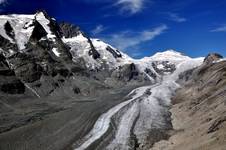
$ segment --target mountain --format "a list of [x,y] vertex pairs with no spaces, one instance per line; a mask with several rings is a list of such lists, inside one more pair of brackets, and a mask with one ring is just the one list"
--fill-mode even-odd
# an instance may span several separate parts
[[[179,52],[172,50],[167,50],[163,52],[159,52],[152,56],[139,59],[133,59],[122,51],[99,39],[90,37],[77,26],[66,22],[59,23],[43,11],[39,11],[31,15],[0,15],[0,122],[0,148],[5,150],[12,149],[32,149],[36,150],[45,149],[124,149],[148,149],[159,144],[164,140],[169,140],[174,127],[173,116],[181,113],[177,111],[172,111],[172,119],[170,109],[176,107],[178,102],[183,104],[183,98],[188,99],[186,108],[191,104],[200,95],[204,97],[214,95],[213,91],[224,89],[220,86],[213,89],[215,79],[219,85],[223,85],[224,78],[223,59],[219,54],[211,54],[204,58],[191,58]],[[213,130],[222,122],[222,118],[212,126]],[[207,88],[206,92],[200,91],[203,87]],[[183,120],[188,116],[181,114]],[[174,96],[172,105],[170,100]]]
[[[38,97],[41,97],[50,95],[59,88],[66,86],[69,86],[65,81],[73,84],[71,89],[82,92],[86,87],[80,87],[72,81],[74,76],[80,76],[90,78],[97,81],[101,86],[120,86],[123,84],[143,84],[148,81],[155,82],[162,74],[174,71],[175,69],[176,59],[179,62],[190,58],[179,53],[171,50],[162,53],[158,53],[152,57],[144,58],[140,60],[135,60],[119,50],[104,42],[98,39],[94,39],[90,38],[76,26],[65,22],[58,24],[55,19],[48,16],[45,12],[40,11],[33,15],[4,15],[0,16],[0,24],[1,28],[0,35],[1,44],[0,46],[2,62],[6,65],[3,69],[12,71],[15,75],[14,76],[17,80],[14,89],[9,88],[13,91],[4,91],[7,93],[17,93],[18,90],[21,94],[21,90],[17,89],[17,83],[23,86],[23,90],[25,93],[29,90]],[[67,95],[70,90],[69,88],[65,94]],[[8,86],[14,85],[13,81]],[[7,84],[3,84],[2,86],[7,86]],[[74,94],[72,90],[70,94]],[[91,91],[83,91],[87,93]]]

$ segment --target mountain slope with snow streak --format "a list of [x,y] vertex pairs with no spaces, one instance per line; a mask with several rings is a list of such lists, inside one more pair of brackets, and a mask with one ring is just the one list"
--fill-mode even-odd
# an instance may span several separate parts
[[[16,42],[20,51],[26,48],[25,44],[26,45],[27,44],[30,37],[31,36],[34,29],[34,25],[35,21],[39,22],[45,30],[47,33],[47,38],[50,39],[54,40],[55,36],[56,37],[52,32],[49,26],[50,22],[49,17],[48,19],[44,13],[45,12],[37,12],[36,14],[32,15],[15,15],[17,14],[11,15],[0,15],[0,26],[1,30],[0,31],[0,35],[1,35],[12,42]],[[13,29],[13,34],[15,34],[15,37],[9,37],[5,31],[2,30],[7,28],[5,26],[7,22],[8,22]]]
[[173,72],[172,67],[182,60],[187,60],[191,58],[185,56],[178,52],[172,50],[168,50],[164,52],[157,53],[153,56],[140,59],[134,59],[130,57],[126,54],[121,51],[102,41],[98,39],[88,37],[85,33],[80,30],[80,28],[69,24],[61,24],[58,26],[55,20],[47,15],[45,12],[40,11],[33,15],[0,15],[0,35],[12,45],[16,44],[15,48],[4,48],[3,54],[8,57],[13,55],[19,52],[22,53],[26,52],[29,48],[28,45],[35,40],[39,43],[46,41],[50,44],[51,51],[54,55],[60,59],[65,56],[65,50],[62,50],[62,45],[69,47],[70,49],[69,51],[72,56],[72,60],[76,63],[79,63],[83,62],[87,69],[94,70],[105,70],[111,71],[122,67],[128,64],[135,64],[137,70],[145,77],[149,80],[153,82],[157,79],[161,78],[161,74]]

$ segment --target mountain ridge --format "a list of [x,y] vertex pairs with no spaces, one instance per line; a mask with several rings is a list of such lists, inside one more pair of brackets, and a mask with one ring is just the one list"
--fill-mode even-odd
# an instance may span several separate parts
[[[77,26],[66,23],[58,24],[55,19],[49,17],[47,13],[39,10],[36,14],[30,15],[0,15],[1,23],[0,21],[1,30],[0,35],[6,44],[0,45],[2,55],[5,57],[10,68],[15,71],[17,77],[21,78],[23,82],[33,82],[39,80],[44,74],[53,76],[53,77],[59,73],[63,78],[73,76],[72,74],[81,74],[83,72],[89,76],[94,73],[94,78],[104,81],[108,86],[120,84],[121,81],[127,84],[127,81],[133,81],[136,85],[136,82],[147,82],[145,81],[153,82],[165,72],[172,72],[175,68],[176,61],[174,61],[177,57],[177,61],[180,62],[190,58],[182,55],[178,52],[170,50],[148,57],[141,59],[134,59],[108,44],[98,39],[90,38]],[[18,60],[24,60],[29,63],[24,65],[27,70],[34,70],[24,75],[25,71]],[[11,30],[7,32],[5,29]]]

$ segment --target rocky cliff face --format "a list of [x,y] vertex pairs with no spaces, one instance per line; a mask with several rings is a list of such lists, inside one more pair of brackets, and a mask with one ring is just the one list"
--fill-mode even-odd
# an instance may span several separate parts
[[[91,76],[90,80],[95,80],[94,78],[96,71],[92,71],[87,67],[83,58],[79,57],[73,59],[71,58],[76,56],[70,51],[71,47],[62,40],[62,38],[70,38],[75,37],[80,34],[84,35],[79,28],[69,24],[63,23],[59,25],[44,12],[38,12],[34,15],[15,15],[1,16],[1,32],[0,37],[1,43],[0,47],[1,53],[1,63],[5,65],[3,69],[8,69],[22,86],[14,86],[21,95],[25,92],[25,89],[19,89],[22,87],[32,91],[36,96],[41,97],[50,95],[58,88],[64,88],[66,81],[73,83],[72,88],[77,87],[72,78],[78,76],[88,76],[87,78]],[[88,37],[87,44],[91,45],[88,51],[88,58],[90,55],[91,59],[97,59],[101,55],[97,52],[89,38]],[[6,89],[10,89],[11,84],[3,84],[5,90],[1,90],[1,92],[5,93]],[[6,92],[13,94],[14,92]],[[103,77],[102,80],[107,77]],[[73,95],[73,89],[71,94]]]
[[15,72],[10,69],[5,59],[1,54],[0,57],[0,81],[1,79],[0,84],[0,90],[4,92],[4,93],[11,94],[21,94],[25,92],[25,87],[23,83],[16,77]]
[[[82,32],[79,27],[65,22],[58,24],[55,19],[49,17],[47,13],[40,11],[33,15],[4,15],[0,16],[0,24],[1,28],[0,33],[0,51],[2,59],[10,71],[14,73],[15,78],[25,87],[25,90],[18,89],[21,95],[27,91],[37,97],[44,97],[53,95],[60,89],[70,89],[71,92],[61,93],[63,95],[73,95],[79,92],[74,93],[74,87],[77,87],[81,93],[93,93],[84,86],[76,83],[75,79],[84,78],[92,82],[93,80],[100,85],[107,87],[115,87],[123,85],[135,85],[144,84],[150,82],[154,82],[167,72],[169,73],[174,71],[176,62],[172,61],[175,56],[181,59],[186,59],[188,58],[176,52],[160,53],[152,58],[151,57],[143,60],[134,60],[122,52],[98,39],[92,39]],[[172,59],[165,58],[168,54],[173,56],[167,56]],[[6,93],[2,89],[1,93]],[[97,85],[91,85],[94,87]],[[15,87],[19,88],[20,86]]]
[[218,54],[209,54],[205,59],[203,65],[195,69],[189,70],[180,75],[180,79],[179,82],[183,85],[176,93],[172,100],[173,105],[171,110],[172,114],[172,121],[174,128],[172,135],[168,141],[163,141],[156,143],[153,149],[159,149],[176,150],[185,149],[183,150],[200,149],[210,150],[214,149],[217,150],[221,150],[225,149],[226,141],[226,116],[226,105],[225,101],[226,93],[225,89],[226,85],[226,61],[222,60],[218,60],[223,57]]

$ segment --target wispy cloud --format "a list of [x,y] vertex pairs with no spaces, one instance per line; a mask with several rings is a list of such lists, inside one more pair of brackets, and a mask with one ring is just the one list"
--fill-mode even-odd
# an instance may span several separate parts
[[[146,5],[151,3],[152,5],[152,0],[79,0],[86,3],[96,4],[98,3],[102,4],[106,4],[106,6],[101,9],[106,9],[114,7],[117,7],[119,10],[120,14],[127,15],[132,15],[140,12],[144,9]],[[108,17],[112,15],[111,13],[111,15],[108,14],[104,16],[108,16]],[[60,0],[62,1],[64,0]]]
[[222,25],[210,31],[213,32],[226,32],[226,24],[225,24],[223,25]]
[[174,22],[179,22],[179,23],[187,21],[187,19],[183,17],[179,16],[179,14],[170,12],[168,14],[167,12],[169,19],[169,20],[176,21]]
[[0,4],[4,3],[6,1],[4,0],[0,0]]
[[7,0],[0,0],[0,5],[1,5],[7,2]]
[[145,0],[117,0],[117,3],[116,1],[115,5],[120,7],[120,11],[123,13],[127,12],[131,14],[135,14],[143,10],[144,6],[144,3],[147,1]]
[[5,3],[6,0],[0,0],[0,4]]
[[145,30],[140,32],[133,33],[135,32],[129,31],[121,32],[117,34],[114,34],[107,38],[105,40],[112,44],[116,47],[122,50],[127,50],[127,48],[130,48],[138,45],[144,42],[153,40],[156,37],[164,32],[168,27],[165,25],[161,25],[157,27],[149,30]]
[[95,35],[96,34],[98,34],[102,32],[106,29],[103,25],[98,25],[90,32]]

